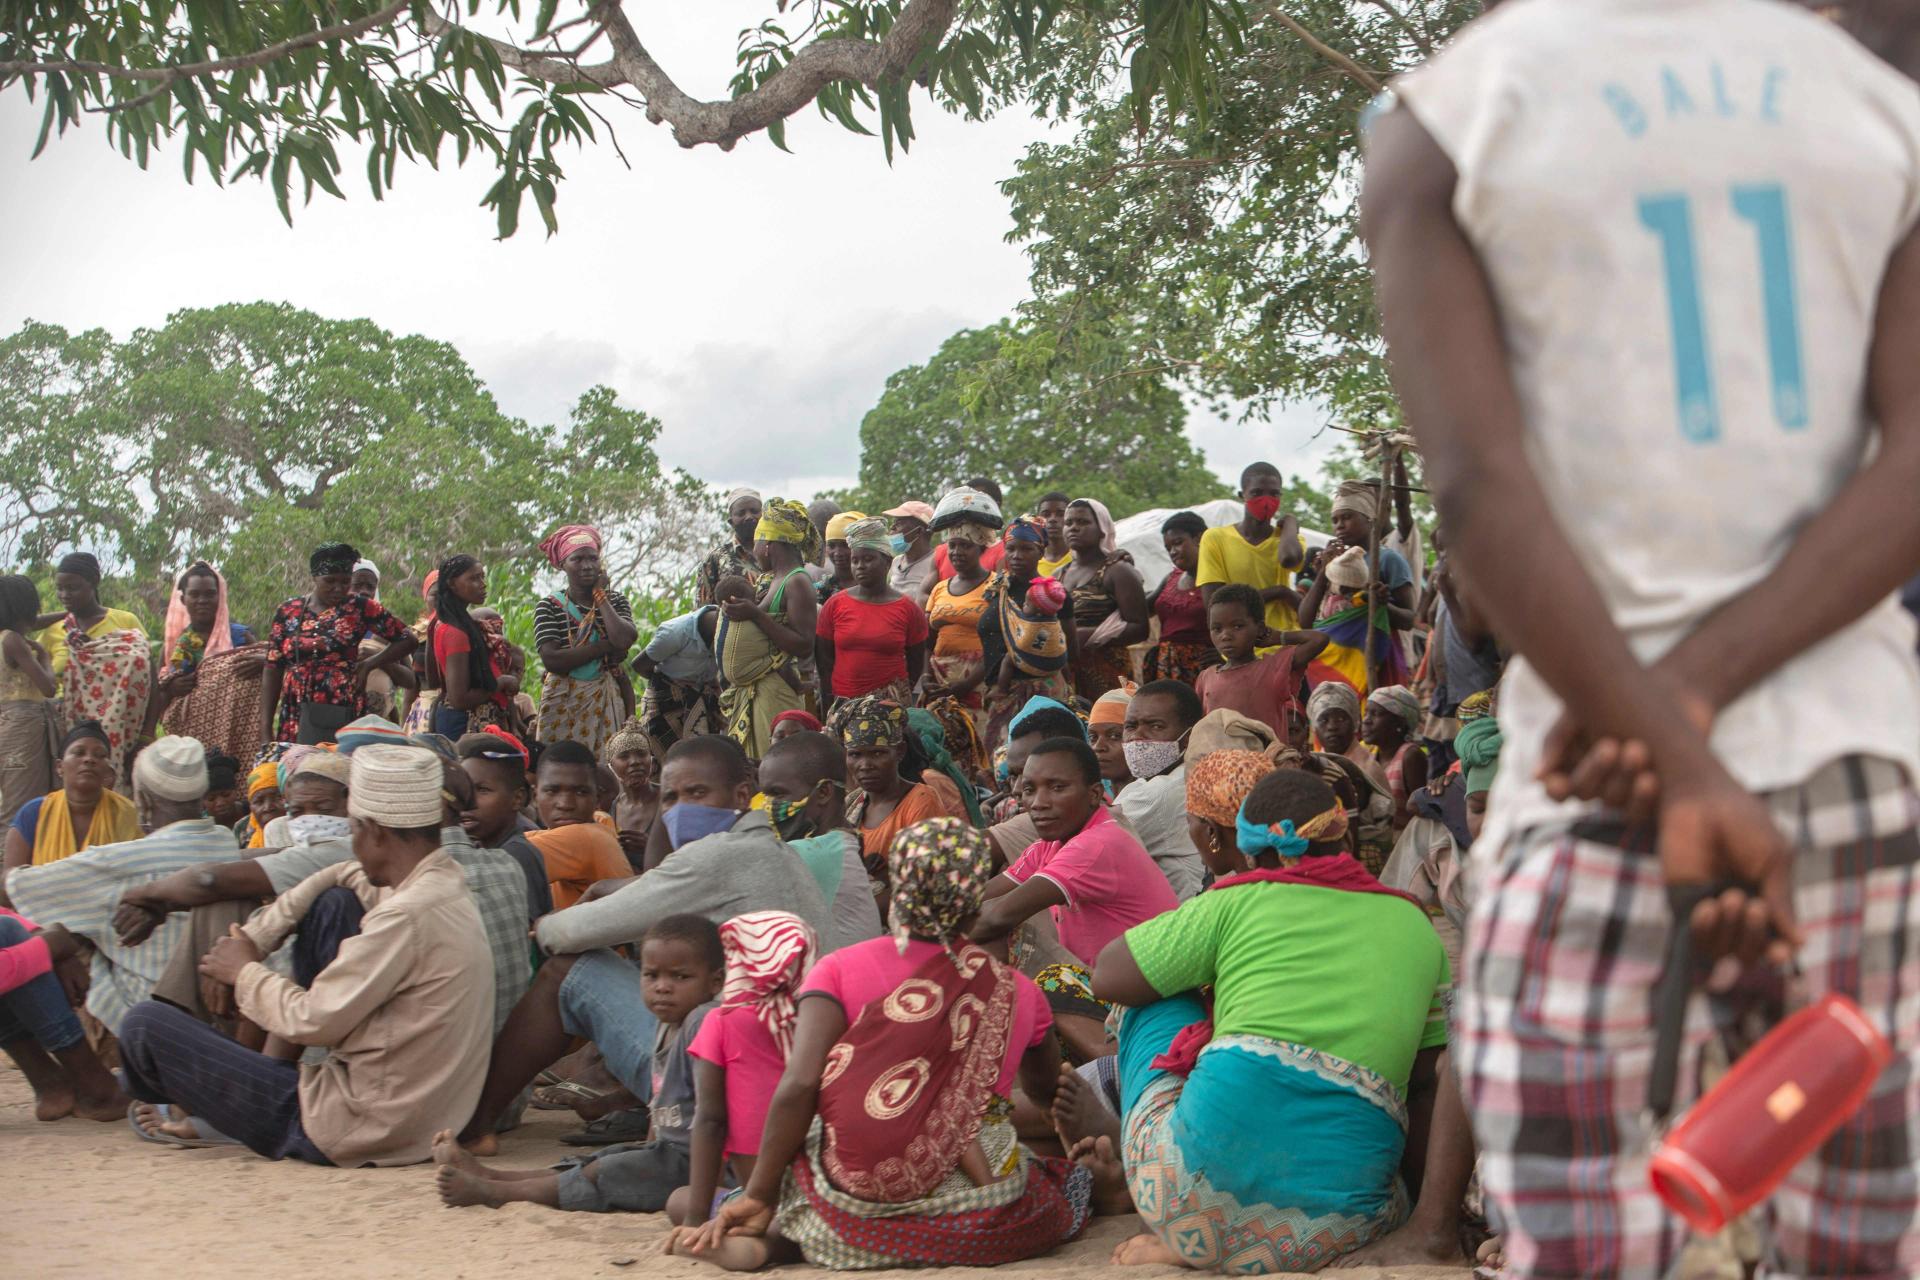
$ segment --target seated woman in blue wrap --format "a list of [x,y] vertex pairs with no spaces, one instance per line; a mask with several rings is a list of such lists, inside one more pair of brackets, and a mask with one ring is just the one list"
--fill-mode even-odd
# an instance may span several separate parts
[[1236,1274],[1313,1271],[1383,1235],[1404,1221],[1409,1203],[1403,1169],[1418,1177],[1445,1029],[1450,976],[1444,950],[1424,911],[1407,896],[1385,889],[1347,853],[1347,815],[1325,780],[1245,752],[1216,752],[1200,760],[1189,773],[1189,807],[1196,845],[1219,880],[1179,909],[1133,928],[1102,950],[1095,972],[1094,993],[1123,1006],[1118,1045],[1123,1172],[1148,1231],[1119,1247],[1115,1264],[1171,1264]]

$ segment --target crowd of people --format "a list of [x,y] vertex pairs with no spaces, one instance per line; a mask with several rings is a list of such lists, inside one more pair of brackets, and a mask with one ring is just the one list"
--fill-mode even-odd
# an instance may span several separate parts
[[[587,524],[541,544],[558,583],[522,653],[489,608],[486,565],[452,553],[429,573],[419,610],[382,602],[380,572],[351,546],[325,545],[257,632],[229,616],[227,582],[197,561],[176,582],[157,651],[82,551],[60,558],[45,613],[32,581],[0,576],[0,1043],[33,1087],[37,1116],[125,1120],[135,1138],[328,1165],[433,1163],[447,1205],[667,1214],[667,1252],[747,1269],[997,1265],[1076,1239],[1094,1214],[1138,1214],[1114,1262],[1245,1273],[1476,1259],[1527,1276],[1668,1275],[1686,1242],[1646,1179],[1653,988],[1673,929],[1691,931],[1709,996],[1686,1028],[1682,1095],[1695,1094],[1715,1031],[1821,991],[1843,992],[1901,1049],[1865,1105],[1772,1198],[1755,1260],[1789,1275],[1905,1275],[1920,1241],[1920,660],[1894,593],[1920,567],[1920,93],[1823,19],[1744,0],[1742,39],[1696,67],[1716,6],[1504,6],[1401,84],[1374,122],[1364,211],[1410,435],[1376,435],[1380,476],[1330,493],[1323,545],[1284,509],[1282,474],[1262,461],[1239,475],[1240,519],[1214,528],[1191,511],[1161,528],[1170,569],[1158,582],[1119,546],[1102,502],[1062,491],[1011,507],[990,476],[867,514],[740,489],[724,496],[725,535],[697,569],[695,609],[643,635]],[[1702,382],[1700,338],[1648,346],[1641,282],[1699,291],[1685,196],[1640,197],[1637,226],[1592,212],[1595,191],[1747,178],[1764,157],[1784,185],[1732,187],[1764,250],[1785,243],[1784,188],[1808,214],[1755,343],[1776,362],[1733,363]],[[541,1170],[494,1163],[528,1106],[575,1112],[582,1155]],[[1712,319],[1740,337],[1717,257],[1710,305],[1673,301],[1676,330]],[[1423,546],[1406,452],[1417,446],[1442,522]],[[1584,137],[1601,159],[1516,137]],[[1676,921],[1668,889],[1705,890]]]

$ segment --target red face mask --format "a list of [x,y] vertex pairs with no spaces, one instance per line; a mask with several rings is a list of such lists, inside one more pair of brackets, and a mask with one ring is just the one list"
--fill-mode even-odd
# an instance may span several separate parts
[[1262,495],[1248,499],[1245,504],[1245,509],[1249,517],[1258,522],[1271,521],[1278,512],[1280,502],[1278,497]]

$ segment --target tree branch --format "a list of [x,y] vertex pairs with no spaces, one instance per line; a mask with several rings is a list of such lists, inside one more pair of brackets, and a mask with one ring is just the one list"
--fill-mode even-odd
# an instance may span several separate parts
[[170,84],[179,80],[263,65],[302,49],[356,35],[393,22],[410,7],[412,0],[402,0],[363,18],[306,33],[252,52],[222,59],[152,68],[138,68],[86,61],[62,61],[46,62],[24,61],[0,62],[0,79],[27,74],[48,73],[101,74],[110,78]]
[[436,38],[452,30],[462,30],[483,40],[494,49],[503,64],[532,78],[554,84],[590,83],[603,88],[610,88],[630,82],[619,67],[612,61],[583,65],[573,59],[588,47],[598,35],[584,42],[573,54],[536,52],[478,33],[446,19],[430,9],[424,12],[424,28],[427,35]]
[[1263,12],[1279,22],[1314,52],[1341,72],[1374,93],[1378,93],[1383,86],[1379,78],[1346,55],[1326,44],[1300,23],[1276,5],[1268,5]]

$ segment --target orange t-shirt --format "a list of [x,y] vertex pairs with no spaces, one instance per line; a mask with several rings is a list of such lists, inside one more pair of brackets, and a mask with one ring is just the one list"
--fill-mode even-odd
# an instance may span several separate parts
[[597,823],[583,823],[530,832],[527,837],[543,858],[551,886],[554,909],[559,910],[575,905],[592,885],[600,880],[631,877],[633,871],[616,837]]

